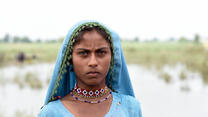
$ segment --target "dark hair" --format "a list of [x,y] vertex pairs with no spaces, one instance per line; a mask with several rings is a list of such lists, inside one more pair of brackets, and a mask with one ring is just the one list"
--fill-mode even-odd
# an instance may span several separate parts
[[111,36],[105,31],[106,30],[99,26],[89,27],[91,26],[86,26],[80,31],[79,31],[78,35],[74,38],[75,40],[74,45],[80,42],[81,39],[82,41],[83,35],[87,32],[89,32],[94,30],[100,34],[109,44],[111,43],[109,39],[108,41],[108,37]]

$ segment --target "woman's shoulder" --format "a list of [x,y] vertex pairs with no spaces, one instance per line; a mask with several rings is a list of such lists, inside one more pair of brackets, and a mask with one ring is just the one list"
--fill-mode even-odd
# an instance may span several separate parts
[[38,116],[39,117],[49,117],[51,115],[52,116],[53,115],[55,110],[56,110],[58,104],[58,100],[50,102],[42,107]]
[[63,108],[62,110],[62,105],[60,100],[58,100],[50,102],[42,107],[39,114],[38,113],[38,117],[58,117],[62,116],[66,114],[68,114]]
[[135,97],[128,95],[117,93],[113,92],[113,96],[115,96],[115,98],[119,100],[123,103],[125,103],[131,106],[134,105],[135,105],[139,106],[140,104],[140,103]]
[[132,117],[130,116],[138,117],[142,117],[141,108],[140,103],[135,97],[131,96],[118,93],[114,93],[116,92],[112,93],[114,97],[115,98],[113,98],[116,103],[117,108],[119,108],[120,112],[125,112],[123,113],[125,116]]

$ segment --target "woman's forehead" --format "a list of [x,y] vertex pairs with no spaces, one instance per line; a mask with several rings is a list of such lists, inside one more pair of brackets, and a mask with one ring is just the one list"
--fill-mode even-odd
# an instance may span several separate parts
[[110,45],[108,41],[101,35],[97,32],[95,31],[88,31],[90,32],[85,32],[82,37],[79,41],[80,42],[78,42],[74,45],[77,46],[90,47],[97,46],[97,47],[102,46],[109,47]]
[[105,39],[104,37],[95,30],[91,30],[93,31],[88,31],[83,34],[82,37],[83,39],[94,38],[92,39],[96,38],[100,38]]
[[94,49],[98,50],[96,49],[110,49],[110,44],[106,41],[105,40],[101,41],[85,41],[83,40],[81,41],[75,45],[74,45],[73,49],[80,50],[84,49],[89,50]]

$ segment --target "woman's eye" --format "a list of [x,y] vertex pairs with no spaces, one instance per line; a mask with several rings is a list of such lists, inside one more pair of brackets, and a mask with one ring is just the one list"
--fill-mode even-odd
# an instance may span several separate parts
[[98,51],[98,54],[100,55],[104,55],[108,52],[104,51]]
[[89,52],[85,51],[81,51],[83,52],[79,52],[79,55],[85,56],[88,55]]

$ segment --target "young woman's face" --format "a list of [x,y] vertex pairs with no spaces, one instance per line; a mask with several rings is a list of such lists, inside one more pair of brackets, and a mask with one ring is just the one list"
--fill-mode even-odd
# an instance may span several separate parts
[[79,42],[74,45],[72,55],[72,60],[74,71],[76,75],[77,79],[77,84],[78,82],[79,87],[86,88],[89,86],[97,86],[101,87],[105,86],[105,79],[107,75],[109,69],[111,58],[111,51],[109,42],[106,41],[97,31],[93,30],[94,31],[91,31],[84,33],[82,38]]

